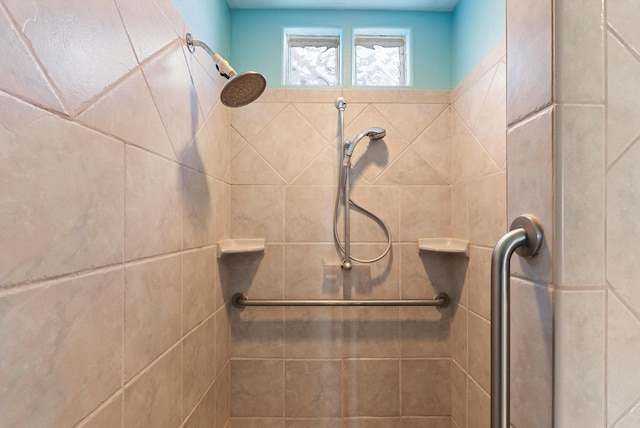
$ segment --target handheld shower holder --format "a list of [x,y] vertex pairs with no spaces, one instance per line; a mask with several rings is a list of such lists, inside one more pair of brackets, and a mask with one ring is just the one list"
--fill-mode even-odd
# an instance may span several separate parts
[[345,98],[341,97],[340,97],[336,99],[335,103],[335,107],[342,112],[344,112],[346,108],[347,102]]
[[[336,196],[334,208],[333,229],[334,239],[337,246],[344,256],[342,262],[342,270],[349,271],[354,267],[352,262],[367,263],[373,263],[379,261],[388,254],[391,248],[391,237],[388,226],[379,218],[372,213],[351,200],[350,196],[349,171],[351,167],[351,157],[356,146],[360,140],[366,136],[371,140],[380,140],[386,136],[386,131],[382,128],[369,128],[361,132],[352,141],[344,139],[344,113],[347,103],[344,98],[340,97],[335,100],[334,106],[338,109],[338,141],[342,148],[342,163],[338,180],[338,189]],[[362,259],[351,256],[350,248],[351,244],[350,231],[350,214],[351,206],[373,219],[381,225],[388,239],[387,246],[383,253],[371,259]],[[338,233],[338,214],[341,202],[344,207],[344,246],[342,243]]]

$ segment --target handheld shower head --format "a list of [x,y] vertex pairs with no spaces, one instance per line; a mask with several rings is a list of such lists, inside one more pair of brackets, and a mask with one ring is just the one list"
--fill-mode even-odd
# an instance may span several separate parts
[[386,135],[386,130],[382,128],[373,128],[371,132],[366,135],[372,140],[376,140],[383,139]]
[[360,140],[366,136],[370,138],[373,141],[383,139],[386,135],[386,131],[384,128],[375,127],[366,129],[361,132],[352,140],[347,149],[344,156],[351,157],[356,146]]
[[249,71],[238,74],[223,57],[213,51],[203,42],[194,39],[190,33],[187,33],[185,39],[191,53],[195,52],[195,47],[201,47],[212,57],[221,76],[229,80],[222,90],[220,97],[221,101],[225,106],[232,107],[240,107],[248,104],[259,98],[266,88],[266,80],[263,75],[253,71]]

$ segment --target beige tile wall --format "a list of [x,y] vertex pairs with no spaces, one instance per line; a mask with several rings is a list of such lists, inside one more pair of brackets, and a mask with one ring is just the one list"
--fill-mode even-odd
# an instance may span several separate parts
[[[630,427],[638,424],[638,405],[640,398],[640,377],[636,369],[639,337],[640,307],[637,289],[638,222],[636,217],[639,195],[637,164],[639,156],[638,100],[634,95],[640,87],[640,32],[634,22],[640,18],[640,7],[633,1],[608,0],[583,2],[565,1],[558,9],[557,32],[563,36],[556,41],[556,62],[561,66],[556,76],[556,85],[563,90],[556,95],[561,104],[556,120],[556,149],[559,154],[556,169],[560,182],[557,186],[561,196],[557,205],[559,219],[557,264],[559,292],[556,314],[559,327],[556,342],[556,364],[559,375],[555,384],[556,426],[615,427]],[[580,69],[580,79],[575,79],[575,69]]]
[[[518,408],[526,410],[531,397],[538,397],[537,408],[554,409],[533,425],[531,415],[542,416],[538,410],[512,412],[512,422],[517,426],[596,427],[624,427],[638,425],[637,411],[640,395],[637,371],[638,311],[634,255],[637,251],[638,222],[633,218],[638,209],[637,165],[639,140],[637,90],[640,81],[639,48],[640,31],[632,23],[640,17],[640,10],[633,1],[608,0],[604,2],[569,0],[554,2],[532,0],[516,4],[509,3],[516,17],[537,7],[546,18],[540,19],[535,32],[520,26],[518,20],[510,20],[511,28],[524,40],[545,40],[544,49],[529,50],[530,61],[556,66],[552,80],[547,73],[539,74],[538,85],[546,95],[548,86],[556,88],[548,108],[541,111],[533,109],[510,128],[508,146],[509,154],[509,218],[523,210],[537,210],[547,230],[547,244],[538,260],[516,262],[516,274],[527,279],[518,280],[519,298],[515,302],[530,309],[520,316],[538,329],[528,334],[540,338],[535,352],[527,352],[525,343],[515,344],[521,360],[515,370]],[[554,301],[553,318],[549,318],[548,301]],[[535,294],[536,310],[531,312],[531,294]],[[509,89],[517,93],[519,88],[510,86],[513,81],[509,74]],[[510,105],[516,117],[520,103]],[[552,32],[555,36],[552,44],[545,42]],[[549,375],[552,363],[554,378]],[[526,367],[536,369],[527,373]]]
[[217,102],[220,88],[212,62],[204,53],[189,54],[182,41],[186,27],[168,1],[71,1],[25,2],[4,0],[0,2],[0,190],[0,413],[0,426],[94,427],[229,426],[229,319],[216,264],[215,240],[229,236],[229,183],[226,179],[231,148],[229,112]]
[[[638,212],[639,189],[637,164],[639,157],[638,102],[630,93],[636,93],[640,85],[640,64],[638,53],[640,49],[640,31],[632,23],[640,17],[640,9],[630,1],[610,1],[606,1],[606,53],[604,61],[607,78],[606,83],[607,99],[605,104],[606,114],[606,190],[604,202],[606,217],[605,263],[607,294],[597,297],[604,297],[607,303],[606,346],[607,399],[606,404],[607,424],[617,423],[620,428],[638,424],[639,374],[635,367],[638,354],[636,348],[639,341],[640,303],[636,280],[638,269],[635,256],[639,248],[637,239],[639,233],[638,222],[629,214]],[[595,346],[601,347],[602,342],[594,340]],[[592,31],[597,32],[597,26],[591,26]]]
[[[491,247],[520,205],[505,203],[504,184],[518,181],[518,175],[507,177],[504,137],[493,113],[504,111],[504,46],[497,48],[452,94],[435,91],[315,91],[269,90],[258,104],[229,113],[215,102],[219,88],[207,57],[198,53],[195,60],[181,45],[184,25],[167,3],[148,0],[143,7],[116,2],[51,3],[47,9],[8,0],[0,4],[2,50],[11,60],[0,65],[3,183],[2,239],[0,310],[3,361],[0,366],[0,383],[12,387],[1,411],[13,424],[124,426],[162,423],[224,426],[231,413],[236,426],[334,426],[341,416],[347,426],[445,426],[451,418],[459,427],[487,426],[487,354],[488,315],[486,274]],[[354,156],[354,198],[382,215],[392,228],[393,252],[378,264],[342,275],[331,239],[331,215],[338,162],[334,100],[342,94],[348,99],[346,139],[369,125],[388,128],[385,143],[361,143]],[[632,182],[636,121],[625,119],[632,101],[618,83],[638,76],[636,36],[618,2],[609,1],[608,74],[609,113],[608,235],[636,229],[616,213],[636,199],[625,183]],[[231,313],[232,364],[228,364],[229,321],[224,303],[232,291],[246,291],[250,297],[416,298],[447,290],[456,302],[449,310],[248,310]],[[607,241],[609,329],[637,318],[624,257]],[[539,109],[550,103],[543,98],[513,110],[509,149],[515,159],[530,160],[517,149],[518,142],[552,134],[552,112]],[[265,257],[231,258],[214,263],[214,240],[229,236],[268,237]],[[539,290],[539,314],[547,314],[551,244],[546,256],[513,269],[524,277],[522,290]],[[417,253],[416,238],[451,235],[472,240],[470,260]],[[610,417],[631,425],[636,394],[626,383],[610,381]],[[354,214],[355,250],[369,256],[381,246],[381,233]],[[635,331],[627,327],[608,334],[608,361],[626,363],[626,337]],[[264,412],[248,413],[240,404],[266,386],[271,385]],[[541,173],[537,186],[539,199],[545,208],[554,182]],[[575,103],[599,100],[570,98],[585,93],[585,88],[567,80],[564,94]],[[544,66],[529,68],[520,88],[537,87],[535,73],[546,77]],[[383,407],[372,405],[370,395],[392,391]],[[55,43],[68,46],[78,57],[62,59]],[[564,135],[579,134],[576,126],[562,119]],[[541,147],[542,166],[552,165],[549,148]],[[583,117],[567,107],[563,117]],[[439,373],[433,390],[423,388]],[[62,19],[73,31],[59,32]],[[585,111],[598,117],[597,108],[587,105]],[[326,407],[313,405],[314,400],[331,401]],[[325,399],[326,388],[340,393]],[[598,350],[599,341],[583,345]],[[256,372],[266,380],[242,374]],[[234,282],[233,290],[218,286]]]
[[543,247],[536,257],[528,259],[513,255],[511,265],[511,356],[511,424],[520,427],[542,428],[554,426],[553,415],[554,349],[554,298],[555,294],[554,271],[556,212],[556,182],[553,136],[557,111],[554,104],[553,67],[553,2],[548,0],[527,0],[507,3],[507,83],[507,115],[508,121],[507,144],[507,220],[509,224],[519,215],[530,213],[538,217],[542,222],[544,233]]
[[502,40],[452,92],[452,133],[451,166],[453,174],[452,187],[452,230],[455,237],[469,240],[471,244],[468,266],[457,266],[458,275],[463,275],[452,322],[452,428],[489,427],[490,377],[490,265],[492,248],[506,230],[506,79],[505,44]]
[[[448,422],[453,410],[455,425],[467,427],[467,416],[478,426],[489,424],[482,403],[489,403],[489,250],[506,229],[505,46],[502,42],[452,94],[435,91],[269,89],[259,102],[231,114],[235,148],[231,164],[231,228],[233,237],[265,237],[269,243],[264,255],[228,257],[221,263],[228,283],[251,298],[430,298],[438,291],[449,292],[455,304],[444,312],[426,308],[281,309],[249,308],[232,315],[232,417],[234,427],[270,423],[280,427],[312,422],[329,427],[341,418],[346,426],[439,426]],[[372,265],[357,265],[352,272],[342,272],[332,236],[332,220],[338,170],[337,111],[333,103],[338,96],[346,97],[345,136],[348,140],[367,127],[382,126],[388,131],[383,141],[359,143],[352,159],[353,199],[377,214],[389,225],[393,241],[392,253]],[[363,215],[352,214],[353,254],[371,258],[384,249],[384,233]],[[472,241],[471,258],[417,252],[417,238],[454,236]],[[467,398],[467,383],[476,385],[473,400]],[[273,401],[268,407],[248,404],[266,400]],[[294,391],[298,383],[312,390]],[[316,379],[319,370],[327,375]]]
[[[231,236],[267,238],[266,254],[222,258],[223,277],[235,292],[242,291],[250,298],[351,298],[366,299],[431,298],[438,291],[456,294],[454,268],[462,263],[456,256],[418,253],[416,240],[421,237],[442,237],[451,235],[450,105],[448,92],[433,91],[269,89],[258,102],[232,112],[230,121],[234,130],[233,155],[231,162]],[[322,427],[432,427],[449,426],[451,401],[450,324],[451,309],[419,308],[391,308],[249,308],[232,314],[231,411],[233,426]],[[340,150],[337,139],[338,112],[333,103],[338,96],[346,97],[345,138],[350,140],[363,129],[376,126],[387,129],[384,141],[360,141],[352,159],[353,199],[381,217],[390,228],[393,244],[390,254],[372,265],[356,265],[351,272],[342,272],[333,242],[332,226]],[[384,232],[363,214],[352,213],[352,253],[359,258],[374,257],[385,249]]]

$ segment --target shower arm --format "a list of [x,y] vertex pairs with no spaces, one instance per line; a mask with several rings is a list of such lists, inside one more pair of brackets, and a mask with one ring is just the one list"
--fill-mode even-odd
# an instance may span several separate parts
[[235,70],[231,66],[222,56],[216,53],[205,43],[201,41],[193,39],[192,35],[188,32],[186,35],[186,41],[188,48],[191,53],[195,53],[195,47],[199,47],[204,49],[212,58],[215,63],[220,75],[228,79],[237,74]]

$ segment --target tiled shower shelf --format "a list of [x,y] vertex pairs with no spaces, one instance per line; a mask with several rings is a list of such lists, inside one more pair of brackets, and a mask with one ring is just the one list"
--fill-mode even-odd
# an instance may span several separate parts
[[225,239],[217,242],[217,250],[218,258],[231,254],[263,253],[265,248],[265,239]]
[[468,257],[469,255],[469,242],[470,241],[452,238],[420,238],[418,241],[418,246],[420,251],[425,251],[449,253],[456,253],[463,254]]

